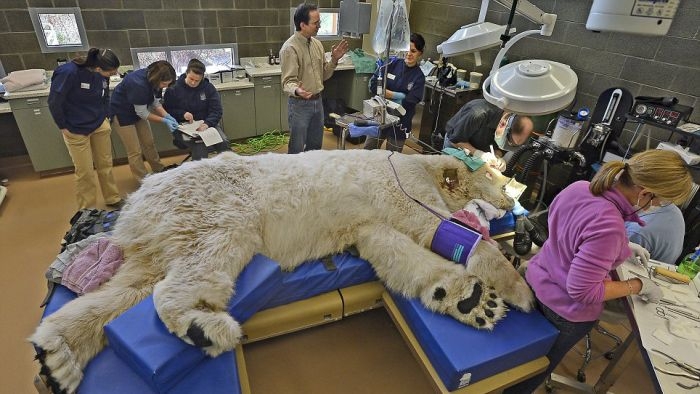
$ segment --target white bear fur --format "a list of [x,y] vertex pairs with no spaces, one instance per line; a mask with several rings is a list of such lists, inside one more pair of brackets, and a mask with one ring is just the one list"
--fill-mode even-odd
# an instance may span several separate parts
[[[187,330],[195,323],[212,343],[202,349],[213,356],[234,348],[242,334],[241,326],[227,313],[227,305],[234,292],[236,278],[256,252],[279,262],[283,270],[292,270],[304,261],[338,253],[355,244],[361,257],[369,261],[387,288],[409,297],[419,297],[430,310],[449,314],[468,324],[489,329],[508,311],[502,300],[519,309],[529,311],[534,303],[532,293],[519,274],[493,245],[481,241],[466,268],[442,258],[428,249],[440,219],[403,193],[392,168],[392,163],[405,192],[444,216],[464,207],[470,199],[480,198],[506,210],[514,204],[501,190],[508,179],[484,166],[473,173],[454,157],[392,154],[386,151],[351,150],[347,151],[316,151],[295,155],[271,154],[247,157],[226,153],[210,159],[187,163],[174,170],[146,177],[141,187],[129,196],[116,224],[112,239],[123,248],[125,262],[112,279],[95,291],[77,298],[43,321],[29,340],[43,350],[42,362],[63,391],[75,392],[82,378],[82,369],[105,345],[103,326],[153,292],[156,310],[170,332],[193,344]],[[459,302],[468,297],[482,280],[485,285],[477,306],[465,313],[459,311]],[[443,178],[445,169],[457,172],[459,183],[450,189]]]

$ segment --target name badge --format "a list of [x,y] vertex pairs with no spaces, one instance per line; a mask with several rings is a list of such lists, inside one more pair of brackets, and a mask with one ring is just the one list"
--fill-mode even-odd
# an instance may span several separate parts
[[387,78],[391,80],[394,80],[395,79],[395,75],[390,73],[387,73]]
[[205,101],[206,99],[206,95],[205,93],[201,93],[200,95],[200,99],[201,101]]
[[90,84],[88,83],[81,83],[80,85],[82,89],[90,89]]

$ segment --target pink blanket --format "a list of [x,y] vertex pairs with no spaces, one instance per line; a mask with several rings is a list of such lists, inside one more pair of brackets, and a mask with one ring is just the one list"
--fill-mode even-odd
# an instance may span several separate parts
[[123,257],[122,250],[111,242],[108,238],[100,238],[78,254],[72,264],[67,267],[63,274],[61,282],[65,286],[79,295],[89,292],[96,289],[102,284],[111,278],[119,267],[123,262]]

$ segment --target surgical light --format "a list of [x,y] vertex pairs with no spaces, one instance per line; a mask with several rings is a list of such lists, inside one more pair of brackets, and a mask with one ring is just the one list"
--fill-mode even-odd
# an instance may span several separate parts
[[[510,25],[514,14],[518,14],[537,24],[541,25],[540,29],[524,31],[511,38],[504,35],[498,37],[503,41],[503,45],[496,57],[490,74],[484,82],[483,89],[484,98],[489,102],[501,108],[512,112],[531,115],[538,115],[556,112],[565,108],[574,100],[578,78],[568,65],[543,59],[518,61],[507,65],[499,69],[500,64],[506,53],[515,43],[527,36],[538,34],[545,36],[551,36],[557,17],[555,14],[546,13],[526,0],[493,0],[511,10]],[[486,26],[484,21],[489,0],[482,0],[480,15],[477,24],[464,26],[448,40],[440,45],[438,51],[442,50],[444,55],[453,55],[473,52],[498,44],[496,37],[498,32],[505,33],[509,26]],[[476,33],[475,39],[469,36],[470,32]]]

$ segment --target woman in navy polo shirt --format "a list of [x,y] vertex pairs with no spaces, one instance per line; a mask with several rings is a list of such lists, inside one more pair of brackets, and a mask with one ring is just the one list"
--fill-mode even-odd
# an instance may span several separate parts
[[63,134],[63,138],[75,168],[76,188],[76,197],[79,209],[96,208],[96,198],[95,169],[106,206],[121,208],[122,201],[116,185],[112,170],[112,155],[111,130],[107,117],[109,97],[109,77],[116,74],[120,63],[118,57],[109,49],[91,48],[85,57],[80,57],[54,69],[48,100],[49,108],[55,122]]
[[180,76],[174,86],[165,92],[163,106],[179,122],[192,122],[196,120],[203,120],[204,122],[196,131],[203,131],[211,127],[216,129],[223,141],[210,147],[206,146],[202,141],[183,137],[182,133],[174,132],[174,139],[180,143],[190,148],[192,160],[200,160],[208,157],[210,148],[218,153],[231,150],[230,143],[219,125],[223,112],[220,95],[214,86],[205,76],[206,66],[199,59],[191,59],[188,64],[185,73]]
[[115,89],[110,102],[110,114],[112,118],[112,126],[120,137],[126,149],[130,168],[133,175],[140,180],[149,173],[146,168],[143,160],[145,156],[153,172],[161,172],[164,168],[156,149],[149,121],[165,123],[171,131],[176,130],[178,125],[175,119],[168,114],[156,97],[157,93],[171,85],[175,80],[175,71],[171,64],[166,61],[156,61],[144,69],[140,69],[129,73]]

